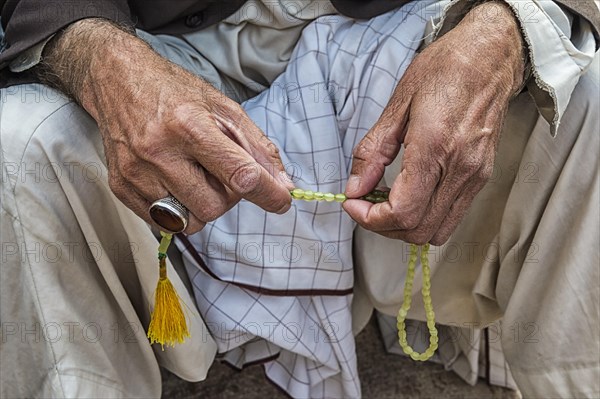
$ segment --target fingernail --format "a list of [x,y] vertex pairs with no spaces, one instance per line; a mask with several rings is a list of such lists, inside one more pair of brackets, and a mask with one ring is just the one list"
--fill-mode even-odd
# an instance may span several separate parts
[[353,195],[353,193],[358,192],[360,188],[360,176],[356,175],[351,175],[347,183],[346,189],[346,193],[349,195]]
[[286,188],[291,190],[295,188],[295,186],[292,181],[292,180],[289,176],[285,171],[281,171],[278,175],[278,179]]

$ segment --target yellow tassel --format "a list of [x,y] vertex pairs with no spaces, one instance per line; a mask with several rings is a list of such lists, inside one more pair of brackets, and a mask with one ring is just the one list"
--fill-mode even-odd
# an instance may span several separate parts
[[183,343],[186,337],[190,337],[185,315],[181,305],[181,300],[167,276],[166,263],[166,252],[172,238],[171,234],[161,232],[162,238],[159,247],[158,255],[159,261],[159,278],[155,293],[155,304],[152,313],[147,335],[150,340],[151,344],[159,343],[164,351],[164,345],[173,346],[177,343]]

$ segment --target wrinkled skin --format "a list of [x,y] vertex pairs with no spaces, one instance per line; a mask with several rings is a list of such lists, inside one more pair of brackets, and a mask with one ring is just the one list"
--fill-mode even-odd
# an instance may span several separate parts
[[148,211],[151,202],[172,194],[190,210],[190,222],[185,232],[190,234],[200,230],[206,222],[215,220],[244,197],[268,211],[282,213],[291,207],[289,189],[294,187],[287,177],[276,147],[249,118],[242,108],[203,80],[158,55],[145,42],[106,21],[90,19],[74,23],[52,44],[45,54],[46,68],[50,70],[54,85],[73,96],[97,122],[102,136],[108,168],[110,188],[119,199],[139,216],[152,224]]
[[462,219],[476,195],[483,187],[492,173],[500,133],[510,100],[523,82],[524,65],[522,40],[518,24],[511,10],[502,3],[492,2],[476,7],[452,30],[428,47],[416,57],[399,83],[380,119],[355,149],[351,175],[346,190],[347,197],[358,198],[376,187],[383,176],[386,167],[394,161],[403,143],[405,148],[402,163],[401,172],[393,183],[388,203],[374,204],[359,200],[347,200],[343,207],[362,227],[388,237],[413,243],[441,245],[447,241]]

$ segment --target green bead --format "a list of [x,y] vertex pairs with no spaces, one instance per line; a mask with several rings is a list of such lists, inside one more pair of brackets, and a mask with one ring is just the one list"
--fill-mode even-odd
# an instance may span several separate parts
[[330,202],[334,201],[335,199],[335,195],[331,193],[325,193],[324,196],[325,201]]
[[419,353],[413,351],[410,355],[411,358],[416,361],[419,360],[420,354],[417,354]]
[[308,200],[312,200],[314,197],[314,192],[310,190],[308,190],[304,192],[304,199]]
[[373,202],[375,201],[376,197],[370,194],[368,196],[367,194],[364,198],[366,201]]
[[338,202],[342,203],[342,202],[346,201],[347,198],[345,194],[336,194],[335,197],[335,201]]
[[292,197],[296,199],[302,199],[304,195],[304,190],[297,188],[291,192]]
[[428,320],[427,323],[428,329],[432,330],[433,329],[435,328],[435,322],[432,320]]
[[402,308],[399,311],[398,316],[404,319],[405,317],[406,319],[407,313],[408,313],[406,309]]
[[315,192],[314,194],[314,198],[319,201],[324,199],[323,198],[324,194],[321,192]]

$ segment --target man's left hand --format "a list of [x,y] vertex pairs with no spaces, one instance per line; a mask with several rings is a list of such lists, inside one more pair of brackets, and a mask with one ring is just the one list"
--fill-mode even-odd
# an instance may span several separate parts
[[352,218],[365,228],[388,237],[418,244],[430,243],[440,245],[447,241],[465,214],[474,198],[483,187],[492,173],[499,136],[510,100],[522,83],[524,74],[523,43],[517,19],[505,3],[494,1],[474,7],[457,26],[418,55],[407,70],[379,120],[355,149],[351,175],[345,192],[349,198],[359,198],[375,188],[384,174],[384,169],[397,157],[401,144],[405,146],[401,172],[393,183],[388,202],[375,205],[361,200],[345,201],[344,208]]

